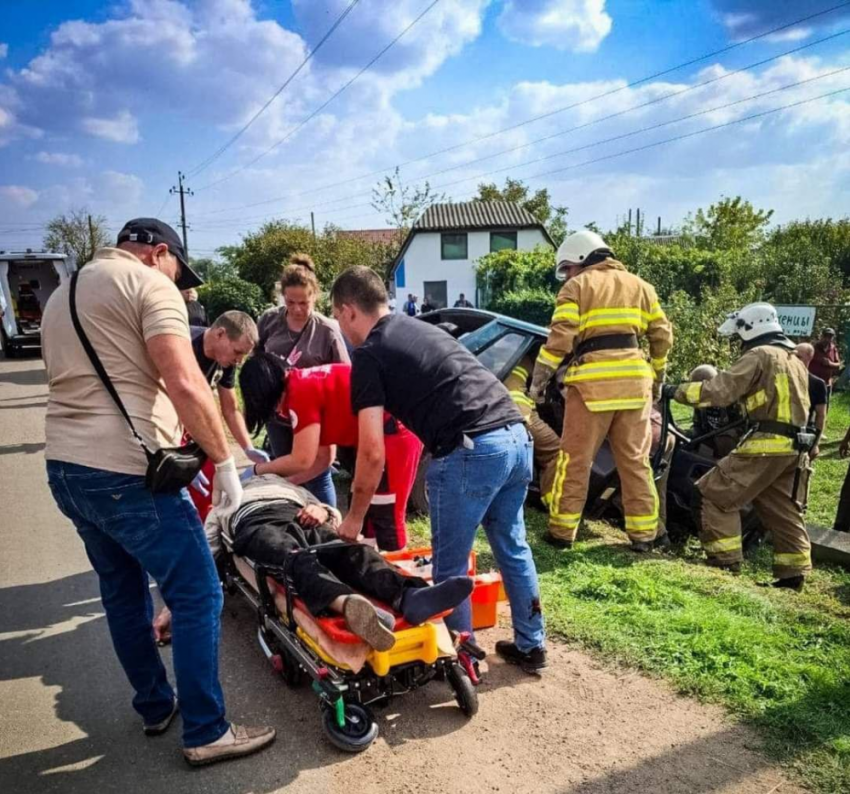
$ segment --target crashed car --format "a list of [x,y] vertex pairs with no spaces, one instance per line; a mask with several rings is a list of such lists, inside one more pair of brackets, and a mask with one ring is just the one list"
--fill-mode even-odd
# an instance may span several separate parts
[[[717,459],[725,453],[715,442],[715,437],[726,437],[746,422],[739,419],[732,425],[718,425],[708,432],[699,435],[678,425],[667,402],[655,419],[656,426],[652,462],[656,480],[667,474],[667,528],[673,538],[682,538],[697,531],[691,510],[696,481],[716,464]],[[528,354],[536,359],[537,351],[549,336],[546,328],[487,311],[477,309],[445,308],[419,316],[419,320],[440,326],[453,335],[503,382],[514,368]],[[606,441],[600,449],[592,468],[585,513],[586,517],[607,520],[618,525],[622,523],[619,482],[611,449]],[[539,416],[560,435],[564,417],[564,402],[558,385],[559,377],[550,381],[545,402],[537,408]],[[430,458],[426,452],[422,459],[410,501],[411,509],[422,514],[429,512],[425,475]],[[744,510],[742,517],[745,547],[758,543],[762,535],[753,510]],[[540,503],[537,472],[529,490],[532,503]]]

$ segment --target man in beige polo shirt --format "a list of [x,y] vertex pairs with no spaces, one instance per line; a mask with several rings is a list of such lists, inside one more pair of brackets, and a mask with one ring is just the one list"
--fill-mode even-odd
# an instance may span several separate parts
[[[217,672],[221,588],[200,520],[185,490],[176,494],[153,493],[145,487],[146,456],[99,378],[75,332],[70,313],[68,284],[54,291],[45,309],[42,326],[43,351],[49,382],[45,453],[49,486],[61,511],[74,523],[100,581],[101,593],[114,648],[135,693],[133,706],[142,717],[146,736],[165,732],[179,707],[154,641],[148,575],[154,579],[173,614],[173,658],[183,722],[184,755],[190,764],[204,764],[253,752],[274,740],[273,728],[249,728],[228,724]],[[81,325],[146,445],[151,450],[178,445],[184,427],[215,463],[214,500],[237,508],[243,494],[236,469],[211,391],[192,353],[186,307],[179,291],[202,283],[189,266],[180,239],[171,227],[155,219],[141,218],[126,223],[114,248],[102,248],[79,273],[76,289],[77,310]]]

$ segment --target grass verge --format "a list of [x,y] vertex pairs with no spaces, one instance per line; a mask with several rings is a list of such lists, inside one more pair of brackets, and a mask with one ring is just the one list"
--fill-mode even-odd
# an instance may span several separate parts
[[[762,587],[771,580],[770,548],[762,549],[737,578],[702,566],[699,544],[693,539],[669,556],[637,557],[628,551],[624,534],[606,524],[590,522],[572,552],[557,551],[541,541],[547,517],[530,507],[526,512],[529,535],[539,574],[549,635],[584,646],[609,661],[625,664],[670,681],[680,692],[722,705],[760,731],[768,754],[796,772],[806,785],[823,794],[846,794],[850,789],[850,572],[838,568],[818,567],[801,595]],[[847,464],[837,458],[837,445],[850,420],[850,397],[841,396],[832,405],[823,457],[816,463],[810,510],[813,520],[830,525]],[[427,520],[416,520],[412,526],[413,540],[428,542]],[[482,536],[478,543],[483,568],[493,563]]]

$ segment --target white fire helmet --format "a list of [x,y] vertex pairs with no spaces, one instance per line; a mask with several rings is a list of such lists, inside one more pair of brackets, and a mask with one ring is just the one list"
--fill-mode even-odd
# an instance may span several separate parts
[[586,229],[568,235],[558,249],[556,257],[556,278],[560,281],[565,281],[567,277],[567,271],[570,266],[582,265],[591,254],[601,250],[611,254],[610,249],[601,236],[595,232]]
[[782,333],[783,329],[778,320],[777,312],[774,306],[768,303],[761,302],[747,305],[738,311],[730,313],[718,330],[719,334],[726,337],[737,335],[745,342],[769,333]]

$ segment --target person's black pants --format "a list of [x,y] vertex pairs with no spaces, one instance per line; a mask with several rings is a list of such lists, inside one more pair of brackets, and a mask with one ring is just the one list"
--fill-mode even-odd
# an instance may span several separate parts
[[294,514],[287,517],[277,509],[273,518],[269,508],[259,510],[240,521],[235,530],[234,551],[259,563],[280,566],[287,565],[297,593],[312,614],[317,615],[327,609],[336,598],[358,593],[375,598],[398,611],[405,591],[409,588],[428,587],[422,578],[405,576],[392,566],[372,547],[357,543],[340,543],[310,551],[311,547],[340,539],[328,525],[311,528],[301,527],[294,519]]
[[837,531],[846,532],[850,532],[850,469],[849,467],[840,493],[838,507],[833,529]]

